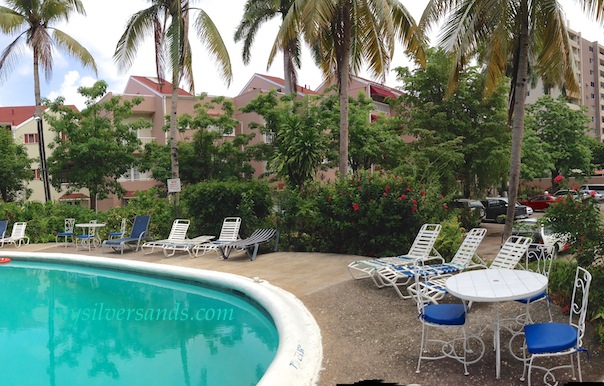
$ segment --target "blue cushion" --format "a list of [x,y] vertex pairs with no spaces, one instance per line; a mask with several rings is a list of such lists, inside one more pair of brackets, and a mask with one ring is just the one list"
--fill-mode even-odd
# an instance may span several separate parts
[[423,315],[422,316],[425,321],[431,323],[443,325],[463,325],[465,322],[465,307],[461,304],[442,304],[432,305],[433,304],[425,306]]
[[563,323],[541,323],[537,324],[532,324],[524,326],[527,348],[530,354],[549,353],[562,351],[576,346],[577,342],[577,329],[570,325]]
[[516,300],[517,301],[524,304],[533,302],[539,300],[539,299],[548,297],[547,293],[544,291],[540,293],[529,298],[527,298]]
[[59,232],[58,234],[57,232],[57,237],[62,237],[73,236],[73,232]]

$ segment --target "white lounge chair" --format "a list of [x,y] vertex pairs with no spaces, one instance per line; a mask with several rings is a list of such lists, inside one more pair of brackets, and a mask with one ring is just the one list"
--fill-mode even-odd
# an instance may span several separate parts
[[241,223],[241,218],[237,217],[228,217],[223,220],[223,224],[218,239],[197,245],[192,248],[195,257],[202,255],[209,251],[213,251],[219,254],[219,246],[230,243],[239,239],[239,231]]
[[378,279],[377,270],[389,266],[404,266],[413,264],[416,259],[427,259],[432,256],[435,257],[442,257],[434,248],[435,242],[441,229],[441,224],[424,224],[420,229],[412,245],[407,254],[393,257],[386,257],[356,261],[352,262],[348,265],[349,274],[355,279],[371,278],[378,288],[387,285]]
[[[506,241],[488,268],[494,268],[515,269],[522,257],[526,255],[529,246],[532,241],[530,237],[514,236],[510,236]],[[446,281],[452,274],[444,274],[432,277],[427,280],[414,285],[407,288],[410,295],[414,296],[417,291],[418,286],[427,287],[422,290],[424,296],[430,299],[432,303],[437,304],[448,292],[445,285]]]
[[145,242],[141,247],[144,254],[149,254],[154,252],[156,247],[157,248],[164,250],[164,246],[171,243],[176,243],[183,242],[186,238],[186,234],[190,225],[190,221],[186,219],[177,219],[173,222],[171,230],[167,239],[158,240],[150,241]]
[[206,243],[210,242],[215,236],[207,235],[202,235],[194,238],[186,239],[179,241],[172,241],[165,244],[162,248],[165,256],[170,257],[176,254],[176,252],[187,252],[191,258],[195,257],[193,250],[194,248]]
[[[413,293],[409,295],[403,294],[400,287],[406,286],[413,281],[416,275],[420,277],[424,280],[438,275],[458,273],[468,268],[487,267],[486,263],[476,254],[477,249],[488,231],[484,228],[473,228],[468,232],[453,258],[450,262],[443,262],[436,264],[425,264],[431,259],[424,259],[422,265],[389,266],[378,269],[376,273],[379,277],[380,281],[388,286],[392,286],[400,297],[404,299],[412,297]],[[410,285],[415,286],[415,282]],[[417,268],[421,271],[416,272]]]
[[11,243],[17,248],[24,244],[29,244],[30,240],[28,236],[25,235],[25,232],[27,224],[26,222],[17,222],[13,224],[11,236],[5,237],[0,238],[0,247],[2,247],[6,244]]

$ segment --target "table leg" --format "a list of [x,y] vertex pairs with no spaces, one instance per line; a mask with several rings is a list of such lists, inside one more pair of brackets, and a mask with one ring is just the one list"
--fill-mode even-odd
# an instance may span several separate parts
[[499,309],[499,303],[495,301],[494,324],[494,335],[496,355],[496,379],[500,379],[500,365],[501,361],[500,340],[500,332]]

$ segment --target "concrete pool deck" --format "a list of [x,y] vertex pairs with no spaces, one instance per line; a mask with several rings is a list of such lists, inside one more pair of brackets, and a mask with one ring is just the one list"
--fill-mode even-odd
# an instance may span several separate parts
[[[421,373],[415,374],[419,344],[420,325],[417,321],[415,303],[401,300],[392,289],[378,289],[368,280],[353,280],[345,267],[352,261],[365,258],[357,256],[317,253],[275,252],[263,253],[252,263],[244,253],[233,253],[228,260],[222,260],[214,252],[192,259],[185,253],[167,258],[161,252],[145,255],[141,252],[126,252],[122,255],[107,250],[77,251],[72,247],[57,246],[53,244],[37,244],[17,248],[5,246],[2,250],[79,254],[140,261],[184,267],[231,273],[247,277],[258,277],[293,294],[301,300],[313,315],[321,329],[323,345],[323,367],[318,385],[352,384],[365,380],[381,380],[395,384],[448,385],[483,385],[487,384],[516,385],[527,384],[519,381],[523,364],[515,360],[502,348],[501,380],[496,381],[494,352],[488,350],[481,361],[468,367],[470,376],[463,376],[462,365],[452,360],[443,360],[423,363]],[[604,356],[591,327],[587,328],[584,346],[590,350],[590,361],[583,355],[581,359],[583,381],[604,381]],[[483,224],[489,231],[479,250],[479,254],[488,259],[496,255],[501,243],[501,226],[497,224]],[[468,324],[472,331],[492,323],[492,309],[490,304],[474,304]],[[505,304],[500,309],[503,314],[515,315],[519,308],[517,304]],[[555,321],[567,321],[568,316],[562,314],[560,308],[553,306],[552,311]],[[547,311],[540,303],[536,313],[531,312],[534,318],[541,321]],[[488,347],[492,341],[492,330],[488,329],[481,335]],[[533,382],[538,385],[541,378],[533,375]],[[570,381],[570,377],[561,376],[561,382]],[[507,342],[506,337],[502,335],[502,343]]]

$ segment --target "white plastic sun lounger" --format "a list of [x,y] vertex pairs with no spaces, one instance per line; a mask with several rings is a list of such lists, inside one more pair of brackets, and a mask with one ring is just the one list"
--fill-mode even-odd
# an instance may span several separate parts
[[187,252],[191,258],[195,258],[194,250],[195,248],[207,243],[211,241],[215,236],[207,235],[203,235],[191,239],[187,239],[180,241],[175,241],[166,243],[162,248],[165,256],[168,257],[174,256],[176,252]]
[[435,257],[441,257],[441,255],[433,248],[441,228],[441,224],[424,224],[420,229],[412,245],[407,254],[393,257],[386,257],[356,261],[352,262],[348,265],[349,274],[355,279],[371,278],[378,288],[387,285],[381,281],[377,275],[377,270],[381,269],[388,266],[403,266],[413,264],[416,259],[428,259],[431,255]]
[[183,242],[186,238],[186,234],[190,225],[190,221],[185,219],[176,219],[173,223],[170,233],[167,239],[159,240],[148,241],[144,243],[141,247],[144,254],[149,254],[154,252],[156,248],[163,249],[166,244]]
[[192,251],[195,257],[202,255],[209,251],[213,251],[220,255],[220,246],[230,243],[239,239],[239,232],[241,224],[241,218],[237,217],[228,217],[223,220],[223,224],[218,239],[209,242],[201,243],[193,247]]

